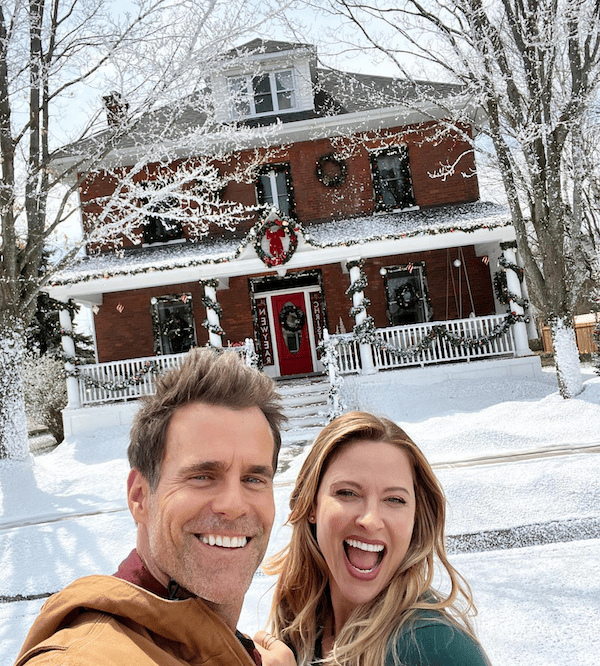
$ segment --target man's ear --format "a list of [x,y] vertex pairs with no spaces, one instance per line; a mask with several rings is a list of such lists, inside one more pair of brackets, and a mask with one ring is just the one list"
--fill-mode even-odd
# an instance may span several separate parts
[[146,524],[148,513],[148,503],[150,492],[149,483],[142,474],[135,468],[130,471],[127,481],[127,496],[129,509],[136,523]]

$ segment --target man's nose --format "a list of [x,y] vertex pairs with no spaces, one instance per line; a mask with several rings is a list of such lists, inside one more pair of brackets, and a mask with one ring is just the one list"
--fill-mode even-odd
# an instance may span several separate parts
[[244,496],[244,489],[240,480],[229,480],[223,484],[211,503],[212,511],[230,520],[235,519],[245,514],[247,510],[247,503]]

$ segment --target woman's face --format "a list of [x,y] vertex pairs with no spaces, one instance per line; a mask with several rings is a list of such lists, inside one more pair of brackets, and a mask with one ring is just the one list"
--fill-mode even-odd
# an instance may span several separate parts
[[375,598],[388,584],[404,558],[410,543],[414,524],[415,498],[412,469],[406,452],[390,443],[367,441],[351,443],[332,462],[323,477],[317,495],[314,510],[317,541],[328,566],[331,598],[338,631],[354,608]]

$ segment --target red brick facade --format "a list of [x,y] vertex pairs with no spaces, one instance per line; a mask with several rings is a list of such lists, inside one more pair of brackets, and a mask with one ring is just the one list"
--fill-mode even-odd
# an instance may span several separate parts
[[[96,337],[99,362],[155,355],[150,301],[152,297],[191,293],[198,346],[208,342],[208,333],[202,325],[207,312],[201,302],[203,290],[197,282],[165,287],[105,294],[103,304],[95,318]],[[457,269],[451,264],[457,256],[457,248],[449,253],[445,250],[422,252],[371,259],[365,262],[364,269],[369,285],[364,293],[371,301],[368,313],[374,317],[376,327],[388,327],[387,306],[380,268],[424,261],[433,320],[457,319],[456,295],[459,291]],[[249,278],[261,275],[229,278],[229,289],[219,289],[217,299],[223,310],[221,324],[225,331],[224,344],[242,342],[245,338],[254,336]],[[462,279],[460,288],[464,318],[472,311],[471,298],[477,315],[494,314],[494,303],[489,269],[481,257],[477,257],[472,246],[462,248],[464,263],[461,273]],[[324,301],[330,330],[334,332],[341,319],[346,330],[351,332],[353,323],[348,314],[351,302],[345,291],[350,284],[350,278],[338,263],[287,272],[289,276],[319,269],[322,276]],[[448,276],[448,270],[456,272],[454,286]]]
[[[474,158],[465,141],[447,134],[441,139],[434,138],[436,126],[433,122],[418,126],[393,128],[379,135],[344,141],[353,154],[346,160],[347,176],[343,184],[334,188],[327,187],[317,179],[316,164],[319,158],[334,151],[331,141],[327,139],[298,142],[288,147],[264,152],[265,164],[289,164],[294,195],[296,217],[303,225],[338,218],[372,214],[375,208],[374,191],[368,149],[376,149],[388,145],[404,145],[408,147],[411,178],[416,205],[423,208],[477,201],[479,197]],[[91,216],[100,210],[94,200],[111,193],[116,186],[115,179],[101,173],[89,177],[80,191],[85,225]],[[251,207],[257,203],[255,183],[230,181],[222,195],[224,200],[235,201]],[[444,178],[435,178],[431,175],[445,165],[459,161],[455,173]],[[247,164],[250,159],[255,159],[254,151],[247,151],[233,157],[232,162],[239,166]],[[235,235],[241,236],[257,221],[257,217],[248,217],[247,221],[239,225]],[[218,236],[230,236],[230,232],[214,225],[211,232]],[[220,173],[227,174],[233,168],[225,164],[219,164]],[[133,246],[131,240],[123,238],[123,246]],[[151,164],[147,173],[153,173]]]

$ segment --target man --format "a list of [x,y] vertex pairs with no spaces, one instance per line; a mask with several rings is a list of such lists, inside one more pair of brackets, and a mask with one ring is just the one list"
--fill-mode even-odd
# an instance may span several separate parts
[[[137,525],[137,545],[113,576],[91,576],[79,579],[49,599],[31,629],[15,665],[132,666],[194,664],[209,666],[250,666],[261,661],[254,643],[235,630],[244,596],[263,557],[274,518],[273,481],[281,440],[279,428],[284,416],[273,383],[267,376],[244,365],[235,353],[217,354],[209,349],[194,349],[187,355],[182,366],[158,379],[155,395],[145,399],[133,423],[128,451],[131,468],[127,483],[128,506]],[[262,651],[270,664],[286,646],[261,632]]]

